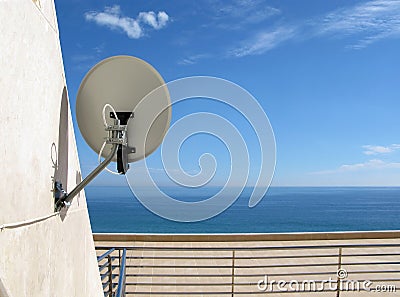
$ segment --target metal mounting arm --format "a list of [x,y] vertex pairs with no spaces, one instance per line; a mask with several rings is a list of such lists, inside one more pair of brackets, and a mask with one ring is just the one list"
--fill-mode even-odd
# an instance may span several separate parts
[[[114,118],[114,125],[106,125],[105,129],[108,133],[108,137],[105,138],[105,144],[112,144],[111,152],[107,158],[102,162],[82,181],[68,194],[63,188],[61,183],[59,181],[55,181],[54,186],[55,211],[59,211],[63,207],[69,205],[73,198],[105,168],[113,159],[117,153],[117,168],[119,174],[125,174],[129,168],[128,159],[128,153],[135,153],[135,148],[128,147],[128,143],[126,131],[128,119],[134,116],[132,112],[114,112],[110,114],[110,118]],[[104,144],[98,155],[100,156],[104,147]]]
[[55,191],[56,202],[55,203],[55,210],[58,211],[63,207],[69,204],[76,195],[89,183],[111,162],[114,157],[116,153],[118,148],[118,144],[113,144],[111,152],[107,158],[101,163],[83,180],[68,194],[62,189],[62,185],[60,188],[60,184],[56,182]]

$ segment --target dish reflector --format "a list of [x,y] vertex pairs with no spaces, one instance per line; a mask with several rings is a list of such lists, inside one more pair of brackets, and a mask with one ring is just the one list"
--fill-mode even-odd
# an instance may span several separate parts
[[[96,153],[100,153],[104,140],[108,135],[103,122],[103,109],[106,104],[110,104],[118,114],[133,112],[133,117],[128,120],[127,131],[128,146],[136,150],[128,153],[128,162],[133,162],[144,158],[154,152],[161,143],[170,125],[171,114],[170,97],[164,81],[160,75],[151,65],[140,59],[130,56],[115,56],[106,59],[95,65],[86,75],[82,81],[78,91],[76,102],[76,115],[79,128],[86,142]],[[108,156],[111,152],[111,146],[107,145],[102,152],[102,157]],[[113,117],[109,112],[104,115],[108,124],[113,125]],[[144,97],[157,88],[156,96]],[[115,156],[112,161],[117,161]]]

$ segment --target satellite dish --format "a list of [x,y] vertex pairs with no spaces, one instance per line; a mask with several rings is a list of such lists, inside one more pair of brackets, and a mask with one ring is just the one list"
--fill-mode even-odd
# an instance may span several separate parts
[[72,191],[68,194],[62,189],[62,185],[56,181],[55,186],[56,210],[64,206],[112,161],[117,161],[117,172],[124,175],[129,168],[129,163],[143,159],[156,150],[161,143],[169,127],[171,118],[171,105],[169,93],[164,81],[160,75],[151,65],[140,59],[130,56],[114,56],[100,62],[90,69],[82,81],[78,91],[76,102],[76,115],[79,128],[87,144],[98,154],[106,159],[92,172]]
[[[163,87],[163,93],[157,92],[158,96],[152,96],[152,100],[140,103],[139,110],[134,110],[142,99],[151,92],[166,84],[161,76],[151,65],[140,59],[130,56],[115,56],[106,59],[95,65],[86,75],[82,81],[78,91],[76,102],[76,115],[79,128],[86,142],[98,154],[107,136],[107,131],[105,131],[102,116],[102,111],[105,105],[109,104],[123,117],[124,113],[134,112],[132,119],[129,123],[127,131],[128,135],[129,147],[136,148],[136,153],[128,153],[128,162],[138,161],[151,154],[161,143],[169,127],[171,115],[170,99],[167,87]],[[111,147],[103,149],[102,158],[109,155]],[[113,114],[109,112],[106,117],[107,122],[112,123]],[[161,112],[155,120],[153,124],[146,120]],[[117,161],[116,156],[112,161]]]

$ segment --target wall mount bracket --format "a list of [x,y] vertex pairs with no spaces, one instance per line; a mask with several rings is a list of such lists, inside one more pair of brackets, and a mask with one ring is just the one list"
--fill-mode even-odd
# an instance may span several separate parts
[[61,182],[57,180],[54,183],[54,187],[55,211],[59,211],[64,207],[68,208],[70,206],[72,199],[104,169],[109,165],[117,153],[117,170],[119,174],[125,174],[129,168],[128,159],[128,153],[135,153],[136,149],[128,146],[127,134],[126,132],[128,119],[134,116],[132,112],[116,112],[118,118],[116,119],[114,114],[109,116],[114,119],[114,125],[109,125],[104,129],[110,134],[106,139],[106,144],[112,144],[111,152],[87,177],[83,180],[68,194],[63,188]]

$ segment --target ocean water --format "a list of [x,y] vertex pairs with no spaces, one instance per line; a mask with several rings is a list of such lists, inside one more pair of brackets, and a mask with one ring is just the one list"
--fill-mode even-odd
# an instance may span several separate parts
[[[87,187],[86,193],[90,218],[93,232],[150,233],[257,233],[302,232],[349,231],[388,230],[400,230],[400,188],[392,187],[271,187],[261,202],[254,208],[248,208],[248,197],[252,189],[245,189],[236,202],[224,212],[206,221],[191,223],[180,223],[161,218],[148,210],[135,198],[128,186],[124,187]],[[218,190],[213,188],[206,188],[199,190],[183,190],[178,188],[163,189],[176,199],[187,201],[206,199]]]

